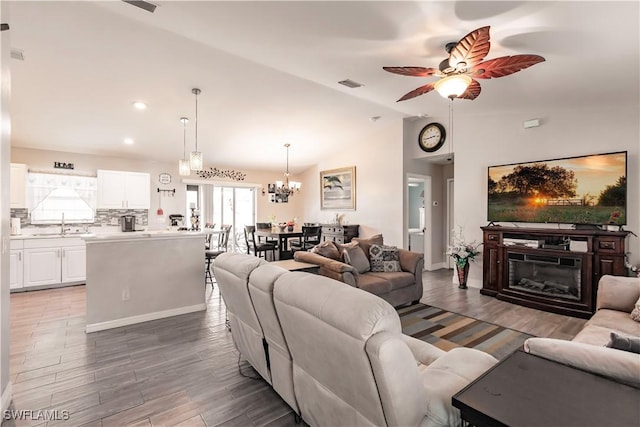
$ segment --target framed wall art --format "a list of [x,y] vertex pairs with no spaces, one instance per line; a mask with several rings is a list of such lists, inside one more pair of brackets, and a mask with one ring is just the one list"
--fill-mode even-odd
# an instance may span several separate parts
[[356,204],[356,170],[355,166],[323,171],[320,172],[321,198],[321,209],[328,210],[355,210]]

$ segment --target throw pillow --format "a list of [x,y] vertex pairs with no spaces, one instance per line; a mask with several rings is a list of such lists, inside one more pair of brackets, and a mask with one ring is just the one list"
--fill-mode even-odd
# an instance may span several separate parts
[[375,244],[371,246],[370,255],[371,271],[376,272],[402,272],[399,261],[398,248],[394,246],[388,246]]
[[607,347],[630,352],[635,353],[640,353],[640,337],[635,337],[619,334],[615,332],[610,332],[610,340]]
[[631,319],[633,319],[635,321],[640,322],[640,298],[636,301],[635,306],[631,313]]
[[345,263],[346,263],[352,266],[360,273],[364,273],[370,271],[370,264],[363,250],[357,245],[352,247],[348,247],[343,250],[343,256]]
[[336,246],[332,241],[325,241],[315,246],[311,249],[309,251],[334,260],[340,260],[341,256],[340,252]]
[[363,250],[368,258],[370,259],[370,249],[372,245],[383,245],[383,238],[382,234],[378,234],[367,238],[363,238],[355,237],[351,240],[358,243],[358,244]]

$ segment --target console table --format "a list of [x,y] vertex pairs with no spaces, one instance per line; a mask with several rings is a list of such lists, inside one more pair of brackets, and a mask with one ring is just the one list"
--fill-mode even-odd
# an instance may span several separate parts
[[359,225],[357,224],[344,225],[328,224],[322,224],[321,237],[321,241],[332,241],[340,244],[349,243],[353,237],[358,237],[359,233]]
[[638,403],[640,399],[640,389],[618,383],[603,377],[520,351],[516,351],[496,365],[465,388],[453,396],[452,405],[460,410],[461,417],[466,423],[477,427],[492,426],[529,426],[533,427],[546,426],[580,427],[589,426],[627,426],[638,425]]
[[626,272],[624,264],[626,231],[613,232],[594,229],[552,229],[488,226],[483,228],[483,286],[481,293],[514,303],[551,312],[587,318],[591,316],[595,309],[595,300],[598,281],[602,275],[613,275],[624,276]]

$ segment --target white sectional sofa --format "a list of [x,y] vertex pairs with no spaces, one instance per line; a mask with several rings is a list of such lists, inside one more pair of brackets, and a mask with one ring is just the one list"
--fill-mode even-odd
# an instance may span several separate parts
[[568,365],[595,373],[640,388],[640,354],[606,347],[612,332],[633,337],[640,338],[640,322],[633,320],[630,315],[640,296],[640,278],[622,277],[605,275],[599,280],[596,304],[596,312],[579,333],[570,341],[546,338],[529,338],[524,345],[525,351],[540,356]]
[[314,426],[450,426],[460,424],[459,411],[451,406],[451,396],[498,362],[491,355],[472,349],[458,348],[445,352],[427,343],[402,334],[399,317],[394,308],[380,297],[327,277],[299,272],[289,272],[246,254],[222,254],[214,261],[214,271],[223,298],[227,304],[233,339],[238,349],[254,368],[307,423]]

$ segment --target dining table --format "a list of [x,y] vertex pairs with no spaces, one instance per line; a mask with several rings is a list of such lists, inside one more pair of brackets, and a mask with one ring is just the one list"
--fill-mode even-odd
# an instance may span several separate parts
[[286,228],[282,230],[278,227],[274,227],[270,229],[256,229],[255,234],[256,236],[274,239],[277,239],[278,245],[277,260],[291,259],[293,257],[292,253],[288,248],[289,239],[296,238],[302,238],[303,234],[302,229],[297,227],[290,231]]

